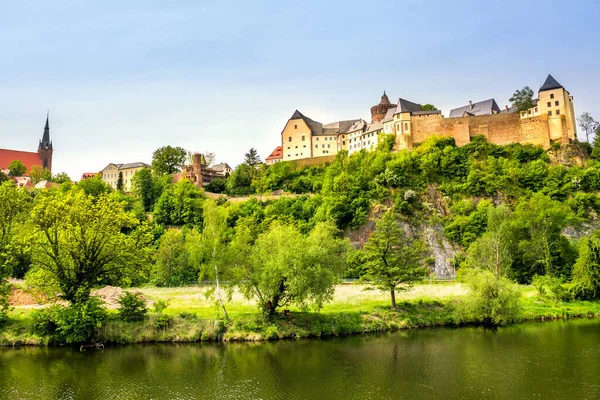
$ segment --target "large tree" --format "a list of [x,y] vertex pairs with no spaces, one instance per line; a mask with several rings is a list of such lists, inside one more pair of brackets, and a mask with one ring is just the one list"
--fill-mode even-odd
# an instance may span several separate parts
[[250,257],[238,258],[234,265],[241,292],[248,298],[254,298],[265,313],[273,315],[277,308],[292,304],[296,304],[303,308],[311,307],[318,310],[323,306],[324,302],[331,300],[334,292],[334,286],[339,280],[346,265],[346,253],[349,247],[348,242],[339,238],[337,228],[331,223],[320,223],[305,237],[295,226],[274,222],[267,231],[259,235],[255,243],[250,247],[251,236],[249,226],[241,227],[237,232],[232,245],[238,255],[250,253]]
[[424,104],[426,105],[422,105],[422,107],[421,107],[423,111],[433,111],[438,110],[438,108],[432,104]]
[[60,172],[62,173],[58,173],[52,176],[51,180],[56,183],[59,184],[61,184],[67,182],[72,182],[72,181],[68,174],[64,172]]
[[124,188],[124,182],[123,175],[122,171],[119,171],[117,183],[116,188],[118,191],[123,192]]
[[33,184],[36,184],[44,180],[50,180],[52,177],[51,172],[46,168],[44,168],[38,165],[35,165],[31,167],[30,172],[30,176]]
[[392,309],[396,309],[396,290],[410,290],[413,283],[421,280],[428,274],[428,269],[424,266],[425,252],[425,246],[422,241],[407,235],[400,220],[389,211],[376,223],[376,228],[367,241],[363,249],[365,262],[363,279],[369,282],[374,287],[380,290],[389,292],[391,297]]
[[100,175],[98,175],[93,177],[82,180],[78,182],[77,187],[83,190],[86,195],[97,196],[104,194],[111,193],[112,189],[107,183],[103,181]]
[[140,226],[137,220],[124,210],[125,205],[118,200],[118,196],[104,195],[94,198],[79,191],[66,192],[42,197],[31,213],[35,228],[32,254],[35,266],[45,271],[53,279],[60,289],[62,298],[72,303],[85,303],[89,297],[92,287],[102,281],[118,283],[128,279],[144,270],[150,261],[150,243],[152,239],[145,225]]
[[515,91],[512,96],[509,100],[513,107],[517,107],[520,112],[525,111],[531,108],[535,105],[533,101],[534,92],[530,87],[526,86],[523,89]]
[[8,167],[9,171],[9,175],[13,177],[23,176],[27,171],[27,169],[23,162],[19,160],[14,160],[10,162]]
[[586,140],[589,144],[589,136],[594,133],[599,129],[600,123],[593,118],[589,112],[583,112],[577,119],[579,127],[583,130],[586,136]]
[[244,156],[244,163],[252,167],[256,167],[258,165],[262,162],[259,155],[258,154],[257,150],[253,148],[251,148]]
[[152,211],[156,201],[160,195],[157,190],[158,186],[150,168],[142,168],[136,172],[132,178],[132,190],[135,195],[139,197],[146,212]]
[[187,151],[181,147],[164,146],[158,149],[153,153],[152,166],[154,172],[158,175],[171,174],[179,172],[185,166]]

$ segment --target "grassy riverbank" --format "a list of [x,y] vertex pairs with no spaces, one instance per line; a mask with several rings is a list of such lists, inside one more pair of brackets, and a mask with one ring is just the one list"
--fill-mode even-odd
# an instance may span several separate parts
[[[213,301],[205,299],[203,288],[194,287],[161,289],[157,288],[138,288],[150,301],[165,300],[170,303],[163,314],[150,313],[143,322],[125,322],[116,318],[116,311],[111,309],[111,318],[104,323],[97,336],[96,341],[110,343],[173,342],[256,340],[267,340],[285,338],[323,337],[427,327],[458,325],[454,308],[466,290],[459,283],[438,283],[417,286],[413,291],[400,294],[397,310],[390,310],[387,294],[371,291],[364,291],[362,285],[338,285],[334,300],[323,308],[320,313],[306,312],[292,308],[288,316],[281,314],[271,319],[264,318],[258,311],[254,303],[246,300],[236,293],[227,305],[230,320],[226,321]],[[523,286],[522,309],[521,320],[544,320],[561,318],[600,317],[600,303],[580,301],[557,303],[538,300],[532,287]],[[16,307],[10,314],[10,322],[0,329],[0,345],[45,345],[48,341],[31,333],[33,307]]]

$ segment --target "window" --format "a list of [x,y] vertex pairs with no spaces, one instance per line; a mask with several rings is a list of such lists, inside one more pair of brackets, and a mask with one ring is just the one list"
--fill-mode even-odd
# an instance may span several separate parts
[[305,136],[302,136],[302,141],[305,141]]
[[295,146],[295,148],[298,148],[298,146]]
[[315,148],[318,148],[318,144],[317,145],[316,143]]
[[556,110],[555,114],[558,115],[560,115],[560,110]]
[[548,111],[548,115],[551,116],[552,115],[552,111]]
[[319,138],[317,136],[316,140],[319,141]]
[[521,117],[525,117],[526,115],[525,111],[524,113],[523,111],[521,114]]
[[287,138],[290,139],[287,141],[291,142],[292,141],[292,137]]
[[535,107],[535,113],[539,112],[538,111],[538,107]]
[[325,148],[325,144],[322,144],[322,148]]
[[302,146],[305,148],[306,148],[306,145]]
[[343,140],[342,145],[345,145],[347,143],[344,141]]
[[289,150],[290,148],[288,145],[287,149]]
[[327,147],[330,148],[330,144],[328,144]]
[[408,127],[408,123],[405,123],[405,130],[406,130],[410,129]]
[[550,94],[550,98],[553,99],[554,99],[554,94]]
[[551,107],[551,102],[547,102],[547,107]]
[[294,129],[297,129],[297,125],[294,125]]
[[555,101],[555,106],[559,106],[559,101]]

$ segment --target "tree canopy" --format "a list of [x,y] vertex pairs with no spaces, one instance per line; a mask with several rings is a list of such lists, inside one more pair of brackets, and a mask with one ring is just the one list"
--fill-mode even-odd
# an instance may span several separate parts
[[14,160],[9,163],[8,169],[9,171],[9,175],[13,177],[23,176],[27,171],[27,169],[23,162],[19,160]]
[[152,169],[157,175],[172,174],[180,171],[185,166],[187,151],[181,147],[164,146],[158,149],[153,153],[152,164]]
[[525,111],[531,108],[535,105],[533,101],[534,92],[528,85],[523,88],[515,91],[512,96],[509,100],[513,107],[517,107],[520,112]]
[[257,150],[253,148],[251,148],[244,156],[244,163],[252,167],[255,167],[262,163],[260,156],[258,154]]

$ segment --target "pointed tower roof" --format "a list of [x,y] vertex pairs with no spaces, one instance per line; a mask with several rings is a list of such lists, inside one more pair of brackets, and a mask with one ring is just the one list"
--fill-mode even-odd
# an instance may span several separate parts
[[561,84],[556,81],[556,79],[549,74],[544,83],[540,88],[539,91],[543,91],[556,89],[563,88]]
[[380,102],[379,104],[389,105],[391,104],[387,95],[385,91],[384,91]]
[[51,146],[49,128],[49,113],[48,111],[42,139],[40,143],[41,147]]

